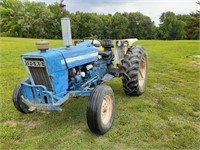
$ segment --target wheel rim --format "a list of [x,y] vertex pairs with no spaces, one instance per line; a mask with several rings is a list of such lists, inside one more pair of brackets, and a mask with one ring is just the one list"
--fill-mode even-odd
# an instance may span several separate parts
[[112,111],[113,107],[112,102],[112,97],[110,95],[106,95],[103,100],[101,108],[101,118],[102,122],[104,125],[108,124],[112,115]]
[[146,61],[146,57],[143,56],[140,61],[139,66],[139,70],[138,74],[139,78],[139,86],[142,87],[144,85],[146,77],[146,73],[147,65],[146,67],[147,62]]

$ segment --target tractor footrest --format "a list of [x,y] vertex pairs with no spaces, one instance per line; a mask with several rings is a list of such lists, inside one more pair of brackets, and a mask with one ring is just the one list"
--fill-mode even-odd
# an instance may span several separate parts
[[101,80],[105,82],[112,80],[114,77],[114,76],[110,74],[106,74]]
[[121,75],[121,73],[119,69],[115,68],[113,68],[113,69],[108,71],[108,73],[116,77],[120,77]]

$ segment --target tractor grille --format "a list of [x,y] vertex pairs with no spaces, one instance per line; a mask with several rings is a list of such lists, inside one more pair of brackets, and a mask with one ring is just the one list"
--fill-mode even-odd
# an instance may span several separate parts
[[48,75],[46,66],[44,61],[43,58],[25,58],[25,62],[26,68],[27,66],[29,70],[34,81],[35,85],[42,85],[46,86],[46,87],[49,91],[53,91],[53,90],[50,79]]

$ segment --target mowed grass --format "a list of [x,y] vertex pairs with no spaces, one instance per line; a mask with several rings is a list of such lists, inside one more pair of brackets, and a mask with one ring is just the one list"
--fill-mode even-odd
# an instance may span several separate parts
[[[106,134],[102,136],[98,136],[90,132],[87,126],[86,117],[86,110],[88,97],[81,97],[77,99],[71,99],[64,104],[62,112],[51,112],[50,114],[38,113],[38,112],[28,115],[20,114],[14,107],[12,101],[12,93],[15,86],[19,81],[27,76],[25,69],[21,62],[20,55],[26,52],[36,51],[35,44],[36,39],[4,38],[0,38],[1,44],[0,57],[0,99],[1,108],[0,143],[1,149],[160,149],[199,149],[200,145],[200,125],[199,92],[200,88],[199,81],[199,74],[200,62],[198,58],[189,56],[195,55],[199,55],[199,41],[138,41],[135,45],[143,45],[147,50],[149,61],[148,82],[146,91],[142,96],[136,97],[129,97],[124,94],[122,86],[121,79],[115,79],[105,84],[112,87],[115,93],[116,107],[115,119],[111,130]],[[49,40],[51,47],[62,47],[62,40]]]

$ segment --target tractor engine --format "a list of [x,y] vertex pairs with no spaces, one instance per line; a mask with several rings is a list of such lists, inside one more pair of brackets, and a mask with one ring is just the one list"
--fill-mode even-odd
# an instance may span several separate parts
[[[69,72],[69,86],[68,90],[80,90],[84,87],[84,83],[85,83],[91,79],[95,76],[95,72],[93,66],[93,64],[89,64],[85,65],[79,66],[78,67],[70,69]],[[95,83],[89,83],[88,85],[89,87],[94,86],[97,84]]]

